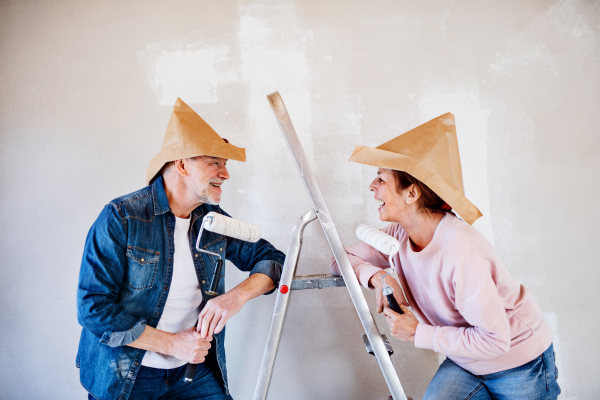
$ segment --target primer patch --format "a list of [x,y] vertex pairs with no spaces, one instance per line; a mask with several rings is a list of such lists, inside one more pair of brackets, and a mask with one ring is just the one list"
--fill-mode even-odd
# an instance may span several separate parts
[[[269,166],[270,159],[277,155],[277,162],[281,164],[280,158],[285,158],[285,164],[289,159],[289,152],[282,138],[266,98],[267,94],[277,91],[281,94],[308,159],[313,164],[314,155],[311,129],[312,125],[311,96],[309,89],[309,75],[306,54],[306,40],[312,36],[312,31],[302,29],[299,25],[296,6],[292,4],[256,4],[239,6],[239,28],[237,36],[241,62],[241,75],[244,83],[248,89],[248,125],[245,129],[248,136],[248,154],[266,162],[253,162],[249,157],[247,176],[251,176],[252,182],[248,187],[248,198],[252,204],[264,204],[275,199],[288,203],[289,209],[293,209],[296,202],[291,203],[285,188],[271,189],[273,176],[284,172],[289,176],[297,175],[295,169],[274,171]],[[286,210],[281,209],[279,219],[286,218]],[[295,201],[304,203],[307,197],[303,196]]]
[[184,35],[149,44],[145,50],[139,51],[136,55],[144,70],[149,84],[161,106],[172,106],[179,96],[188,104],[201,104],[216,103],[218,99],[217,93],[219,84],[233,84],[241,82],[228,41],[221,38],[210,40],[203,39],[202,31],[194,31]]

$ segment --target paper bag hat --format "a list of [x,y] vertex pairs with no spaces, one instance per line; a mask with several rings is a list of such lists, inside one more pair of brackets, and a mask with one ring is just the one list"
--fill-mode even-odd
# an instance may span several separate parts
[[364,146],[357,146],[349,160],[358,163],[406,172],[418,179],[425,184],[454,209],[469,225],[482,216],[481,211],[465,197],[454,116],[450,113],[446,113],[375,148]]
[[165,164],[170,161],[204,155],[246,162],[245,149],[234,146],[222,138],[193,110],[179,98],[177,98],[165,135],[160,152],[151,161],[146,173],[146,184],[150,184],[155,178]]

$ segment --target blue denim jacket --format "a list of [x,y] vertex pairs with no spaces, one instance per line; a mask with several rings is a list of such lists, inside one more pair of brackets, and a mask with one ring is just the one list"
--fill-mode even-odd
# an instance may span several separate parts
[[[172,277],[173,266],[175,217],[170,209],[162,177],[149,186],[111,201],[102,211],[88,233],[83,254],[77,294],[78,320],[83,327],[76,361],[82,385],[95,397],[102,400],[128,399],[145,351],[127,346],[141,335],[146,325],[156,327],[164,309]],[[251,243],[206,231],[202,234],[201,247],[222,254],[240,270],[266,274],[278,284],[285,256],[264,239]],[[202,204],[191,213],[190,245],[200,287],[203,293],[208,290],[216,263],[217,257],[196,251],[195,244],[203,216],[212,211],[228,215],[218,206]],[[224,347],[225,329],[214,337],[207,364],[213,359],[212,368],[218,370],[228,392]],[[217,292],[223,294],[225,279],[221,278]]]

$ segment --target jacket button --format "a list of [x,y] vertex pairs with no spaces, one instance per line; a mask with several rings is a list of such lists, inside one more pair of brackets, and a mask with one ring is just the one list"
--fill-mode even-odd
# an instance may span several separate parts
[[224,249],[220,248],[219,251],[222,251]]
[[195,257],[198,257],[198,254],[195,254]]
[[139,364],[137,361],[135,364],[136,367],[140,365]]
[[169,260],[170,264],[172,261],[171,257]]
[[166,290],[168,290],[168,286],[165,285],[164,288]]
[[144,258],[141,258],[141,262],[144,262]]

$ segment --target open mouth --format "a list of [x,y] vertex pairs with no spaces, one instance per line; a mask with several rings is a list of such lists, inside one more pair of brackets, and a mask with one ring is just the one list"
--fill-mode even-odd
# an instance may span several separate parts
[[210,182],[210,185],[214,187],[220,188],[222,184],[223,183]]
[[376,202],[380,203],[379,204],[379,206],[380,208],[384,206],[385,204],[385,202],[383,200],[375,198]]

